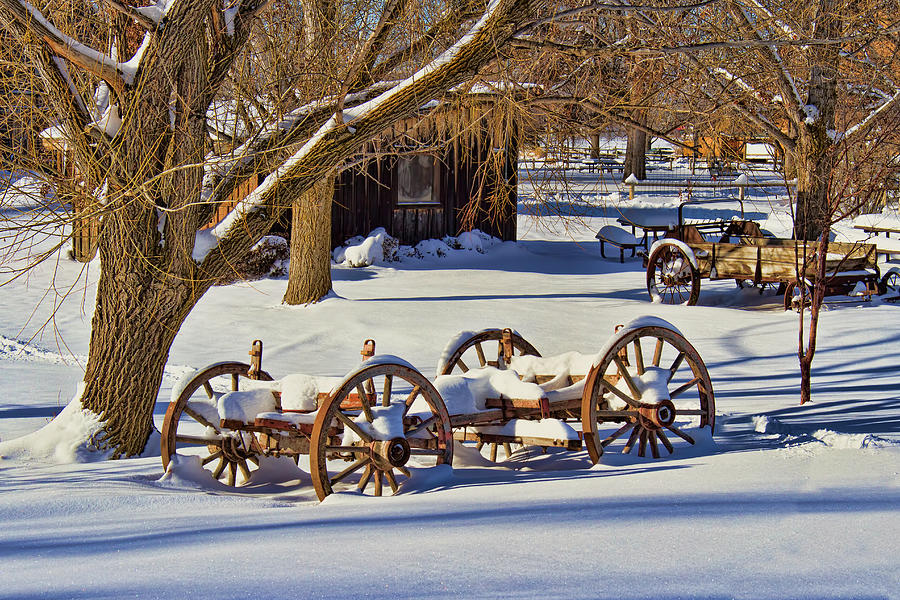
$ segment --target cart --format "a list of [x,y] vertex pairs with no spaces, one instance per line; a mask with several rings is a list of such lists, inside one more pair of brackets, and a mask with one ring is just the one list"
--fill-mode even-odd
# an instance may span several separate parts
[[595,354],[571,352],[545,358],[518,333],[508,328],[459,333],[445,346],[433,382],[412,365],[396,356],[376,355],[374,340],[365,341],[362,364],[340,379],[291,374],[277,381],[262,369],[262,341],[253,342],[250,363],[230,362],[216,363],[183,379],[174,390],[161,430],[161,453],[164,469],[176,461],[192,461],[231,487],[250,481],[263,458],[289,456],[308,470],[320,501],[335,491],[353,490],[380,497],[387,486],[394,492],[417,470],[452,464],[454,442],[490,446],[491,460],[497,460],[498,446],[510,453],[514,444],[579,451],[586,449],[592,463],[597,463],[609,445],[622,442],[621,452],[657,458],[695,444],[699,437],[712,435],[715,423],[715,400],[710,376],[698,352],[673,325],[654,317],[641,317],[618,329]]
[[[741,286],[747,283],[757,286],[776,285],[783,294],[785,310],[808,304],[810,294],[816,278],[818,242],[763,237],[754,221],[735,221],[723,230],[718,242],[707,241],[699,228],[693,225],[680,225],[652,246],[647,261],[647,288],[652,300],[664,303],[694,305],[698,302],[701,278],[713,280],[733,279]],[[846,295],[856,290],[866,300],[883,290],[877,262],[876,248],[873,244],[829,242],[826,260],[826,295]]]

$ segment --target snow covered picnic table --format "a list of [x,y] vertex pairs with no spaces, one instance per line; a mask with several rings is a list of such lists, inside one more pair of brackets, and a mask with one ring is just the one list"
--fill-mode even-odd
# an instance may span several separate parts
[[250,479],[252,467],[264,456],[308,457],[307,465],[320,500],[349,486],[381,496],[385,480],[394,492],[419,469],[452,463],[454,443],[474,442],[479,446],[490,445],[491,459],[496,461],[499,444],[510,454],[512,444],[580,450],[585,447],[593,463],[599,462],[605,447],[631,432],[622,452],[660,457],[659,444],[671,454],[679,443],[694,444],[697,435],[711,435],[716,418],[712,382],[698,353],[671,324],[654,317],[641,317],[618,329],[596,353],[569,352],[545,358],[517,333],[509,329],[489,329],[455,335],[445,349],[432,383],[411,364],[393,355],[374,355],[374,341],[367,341],[362,364],[342,378],[294,374],[275,380],[262,367],[262,345],[255,341],[252,364],[219,362],[192,375],[176,387],[161,430],[163,466],[168,470],[190,461],[233,486]]

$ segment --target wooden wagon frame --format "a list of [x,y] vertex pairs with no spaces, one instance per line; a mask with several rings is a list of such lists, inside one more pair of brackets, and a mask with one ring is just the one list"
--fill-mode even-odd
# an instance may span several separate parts
[[[521,375],[510,367],[521,361],[541,364],[540,353],[519,334],[509,329],[489,329],[456,337],[444,351],[434,383],[410,364],[392,355],[374,355],[375,341],[367,340],[362,351],[364,362],[341,379],[329,391],[316,393],[313,404],[302,410],[287,408],[273,378],[262,368],[262,342],[253,342],[250,362],[218,362],[188,377],[175,389],[161,429],[161,452],[164,469],[190,454],[216,479],[231,486],[250,480],[262,457],[290,456],[300,465],[301,457],[308,456],[309,473],[319,499],[346,488],[381,496],[386,483],[395,493],[415,469],[452,463],[454,442],[476,442],[478,450],[489,444],[491,460],[496,460],[499,445],[510,455],[513,444],[587,451],[592,463],[599,462],[605,448],[630,432],[622,452],[661,457],[660,445],[671,455],[680,444],[694,445],[696,432],[688,433],[687,426],[695,427],[702,435],[712,435],[715,423],[715,400],[709,374],[698,352],[673,326],[658,318],[644,317],[618,329],[596,355],[583,355],[591,359],[587,373],[564,372]],[[449,411],[439,388],[449,400],[449,389],[469,390],[470,381],[489,381],[496,377],[512,379],[535,394],[521,398],[488,394],[474,411]],[[237,419],[222,410],[245,396],[265,399],[263,411],[252,405],[249,414]]]
[[[807,302],[816,280],[818,242],[767,237],[754,221],[738,220],[684,225],[681,215],[683,204],[679,208],[678,225],[663,238],[655,242],[651,248],[646,262],[648,291],[652,299],[665,303],[695,305],[699,298],[701,279],[720,280],[733,279],[742,287],[747,284],[760,287],[775,285],[783,296],[785,311]],[[847,294],[862,282],[861,296],[866,300],[883,291],[884,285],[880,276],[875,245],[863,243],[829,242],[826,259],[826,295]],[[703,233],[719,236],[719,242],[707,241]]]

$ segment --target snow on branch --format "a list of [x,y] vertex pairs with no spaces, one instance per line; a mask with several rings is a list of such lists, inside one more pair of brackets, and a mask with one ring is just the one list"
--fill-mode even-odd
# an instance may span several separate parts
[[863,120],[848,129],[836,139],[836,142],[845,142],[850,138],[855,138],[878,118],[885,113],[888,109],[896,107],[900,102],[900,89],[893,96],[868,114]]
[[57,28],[34,6],[23,0],[0,0],[0,7],[8,9],[20,24],[43,41],[54,54],[71,62],[107,82],[118,95],[124,92],[125,87],[133,82],[142,55],[148,44],[149,37],[145,36],[144,42],[135,55],[128,62],[119,62],[107,54],[90,47],[66,35]]
[[528,12],[529,0],[490,0],[481,18],[454,44],[411,76],[374,98],[355,107],[344,109],[342,119],[333,114],[299,150],[263,180],[260,185],[236,205],[223,221],[214,227],[197,233],[193,255],[195,261],[204,262],[211,251],[232,238],[243,235],[242,220],[273,201],[281,187],[291,185],[294,194],[306,189],[396,119],[414,110],[430,99],[462,81],[496,56],[497,45],[508,40],[514,20],[524,18]]

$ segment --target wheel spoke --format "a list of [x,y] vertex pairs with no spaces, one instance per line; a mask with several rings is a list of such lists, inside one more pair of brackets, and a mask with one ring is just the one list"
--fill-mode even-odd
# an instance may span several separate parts
[[351,474],[370,463],[371,457],[367,455],[361,458],[330,479],[330,483],[333,485],[339,482]]
[[487,362],[485,356],[483,348],[480,342],[476,342],[475,348],[479,362],[481,367],[485,366]]
[[240,460],[237,464],[244,478],[244,482],[249,481],[251,474],[248,466],[246,460]]
[[405,417],[413,404],[415,400],[422,390],[421,386],[416,385],[405,401],[405,406],[403,416]]
[[373,472],[373,468],[371,464],[367,464],[364,473],[357,486],[359,491],[363,491],[368,484],[372,477]]
[[239,374],[235,373],[234,372],[231,376],[231,387],[232,391],[237,391],[239,388]]
[[370,443],[374,440],[370,435],[366,433],[353,421],[346,415],[338,409],[335,412],[335,417],[351,430],[366,443]]
[[370,449],[365,446],[356,446],[358,445],[345,446],[341,445],[339,446],[330,445],[325,447],[326,452],[341,453],[349,453],[356,454],[363,453],[368,454]]
[[[360,399],[360,403],[364,414],[365,414],[366,419],[370,424],[373,420],[373,416],[369,404],[369,398],[368,393],[363,384],[359,384],[356,389]],[[371,380],[367,382],[371,384]]]
[[464,373],[465,373],[469,371],[469,369],[465,363],[462,359],[463,358],[459,358],[456,363]]
[[662,429],[661,429],[656,432],[656,434],[659,440],[671,455],[674,451],[674,448],[668,438],[665,434]]
[[634,423],[627,423],[615,432],[600,442],[601,447],[605,447],[604,448],[617,439],[635,425]]
[[215,399],[215,394],[213,389],[208,380],[203,382],[203,387],[209,399]]
[[392,469],[384,472],[386,478],[391,488],[393,493],[396,494],[399,488],[396,480],[393,474]]
[[415,437],[415,435],[426,429],[436,422],[440,420],[440,415],[432,415],[432,416],[418,425],[413,429],[404,433],[407,438],[411,437]]
[[625,382],[635,400],[640,400],[641,394],[621,358],[617,354],[613,359],[617,367],[617,369],[620,375]]
[[392,389],[392,384],[393,376],[390,374],[386,374],[385,376],[383,396],[382,397],[382,406],[386,407],[390,406],[390,401]]
[[642,428],[636,425],[635,426],[625,446],[622,451],[623,454],[627,454],[631,452],[632,449],[640,434]]
[[221,450],[218,450],[201,461],[201,465],[204,466],[217,459],[222,458],[223,454]]
[[653,367],[659,367],[660,365],[662,353],[664,346],[664,340],[661,338],[657,338],[657,340],[654,351],[653,362]]
[[689,435],[675,427],[671,426],[667,426],[666,428],[680,437],[684,440],[693,445],[695,442],[693,438]]
[[695,377],[689,381],[676,389],[669,393],[670,399],[674,399],[690,389],[699,382],[701,381],[701,377]]
[[382,480],[382,471],[375,469],[374,472],[374,495],[378,497],[382,496],[383,483]]
[[236,486],[236,476],[237,470],[236,463],[232,462],[229,462],[228,469],[228,478],[227,485],[232,487]]
[[222,455],[220,462],[217,466],[213,473],[213,477],[218,480],[220,478],[228,463],[227,459]]
[[181,435],[176,435],[175,441],[181,443],[201,445],[218,445],[222,443],[220,439],[197,436]]
[[669,370],[669,375],[667,381],[671,381],[677,371],[681,365],[686,355],[685,351],[680,351]]
[[644,457],[647,444],[648,437],[648,433],[647,429],[641,428],[639,439],[638,456],[640,457]]
[[637,370],[637,374],[640,376],[644,375],[645,371],[645,367],[640,339],[638,336],[634,341],[635,366]]
[[640,408],[640,403],[627,395],[609,382],[604,378],[600,377],[598,379],[599,384],[605,389],[618,397],[627,404],[636,408]]
[[655,431],[650,431],[648,435],[648,439],[650,446],[651,454],[653,458],[659,458],[660,456],[657,443],[657,437]]
[[411,476],[411,472],[404,466],[400,466],[395,468],[401,473],[408,478],[412,477]]
[[184,405],[183,412],[187,414],[196,421],[202,425],[214,429],[217,433],[221,433],[218,427],[209,421],[199,413],[190,408],[189,403]]

